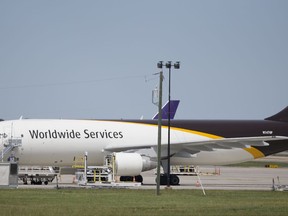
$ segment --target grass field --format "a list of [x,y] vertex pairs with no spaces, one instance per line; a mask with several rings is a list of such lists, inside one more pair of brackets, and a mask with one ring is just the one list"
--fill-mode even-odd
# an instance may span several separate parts
[[38,216],[54,215],[52,216],[63,215],[67,215],[71,216],[76,215],[134,215],[195,215],[206,215],[204,216],[215,215],[223,216],[228,215],[237,215],[241,216],[256,215],[266,216],[288,215],[288,193],[284,192],[260,191],[206,191],[207,196],[204,196],[200,190],[162,190],[160,196],[156,196],[154,190],[105,189],[50,189],[0,189],[0,216],[20,215],[23,216],[29,215]]

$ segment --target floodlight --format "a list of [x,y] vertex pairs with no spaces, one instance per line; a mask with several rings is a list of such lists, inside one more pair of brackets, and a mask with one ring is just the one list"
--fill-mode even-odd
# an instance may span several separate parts
[[180,62],[178,60],[175,64],[174,62],[174,67],[175,69],[179,69],[180,67]]
[[158,68],[162,69],[163,65],[163,61],[159,61],[157,64],[157,68]]

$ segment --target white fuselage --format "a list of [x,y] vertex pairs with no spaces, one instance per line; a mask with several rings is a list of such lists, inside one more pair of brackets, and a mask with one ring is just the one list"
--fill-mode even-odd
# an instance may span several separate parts
[[[119,149],[132,150],[144,148],[155,148],[157,145],[157,137],[158,135],[157,126],[146,124],[116,121],[96,120],[26,120],[5,121],[0,122],[0,150],[4,149],[4,145],[7,145],[9,139],[21,139],[21,145],[13,150],[15,155],[19,160],[19,164],[31,165],[72,166],[75,162],[75,158],[82,156],[88,151],[88,164],[97,165],[103,165],[105,156],[110,153],[111,149]],[[200,152],[191,157],[172,157],[171,164],[191,164],[195,165],[200,164],[211,164],[209,165],[236,163],[253,159],[253,156],[247,151],[238,148],[230,150],[218,150],[210,152]],[[213,139],[205,136],[187,131],[171,128],[171,144],[173,144],[173,149],[177,151],[177,144],[199,141],[203,141]],[[162,145],[167,146],[167,127],[163,127],[162,132]],[[163,147],[162,156],[168,155]]]

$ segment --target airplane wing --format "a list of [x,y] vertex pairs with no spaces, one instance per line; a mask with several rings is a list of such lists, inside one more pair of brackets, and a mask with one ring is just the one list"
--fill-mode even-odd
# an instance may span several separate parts
[[261,136],[259,137],[252,137],[230,138],[224,138],[212,140],[188,143],[183,144],[181,150],[179,151],[186,151],[192,153],[197,153],[201,151],[213,151],[216,149],[225,149],[242,148],[246,148],[249,146],[269,146],[269,141],[284,140],[288,140],[288,137],[278,136]]
[[[269,146],[269,141],[284,140],[288,140],[288,137],[282,136],[259,136],[257,137],[251,137],[229,138],[224,138],[208,140],[199,141],[183,143],[171,143],[171,148],[174,153],[180,152],[197,153],[201,151],[212,151],[216,149],[224,149],[241,148],[245,148],[248,146]],[[106,151],[117,152],[121,151],[136,150],[148,148],[157,148],[156,142],[153,146],[149,145],[133,146],[126,147],[124,146],[110,145],[105,148]],[[160,147],[167,148],[167,144],[162,144]]]

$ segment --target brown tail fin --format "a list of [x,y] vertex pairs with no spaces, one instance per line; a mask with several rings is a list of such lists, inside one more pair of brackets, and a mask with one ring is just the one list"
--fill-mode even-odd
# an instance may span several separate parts
[[266,120],[277,121],[284,122],[288,122],[288,105],[287,107],[283,109],[283,110],[276,114],[270,117],[264,119]]

